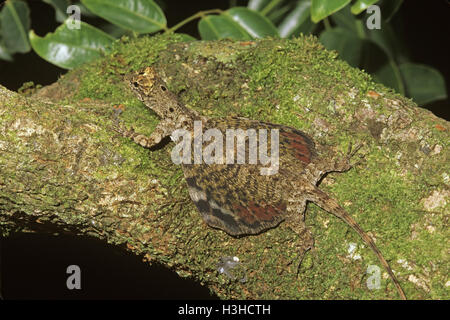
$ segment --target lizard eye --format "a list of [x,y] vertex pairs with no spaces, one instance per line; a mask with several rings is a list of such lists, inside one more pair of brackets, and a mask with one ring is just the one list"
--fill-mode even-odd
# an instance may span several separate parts
[[166,87],[161,85],[161,89],[162,91],[166,91],[168,89]]
[[136,82],[133,82],[134,87],[138,87],[139,85],[139,83],[135,81]]
[[174,112],[174,110],[171,106],[169,109],[170,112]]

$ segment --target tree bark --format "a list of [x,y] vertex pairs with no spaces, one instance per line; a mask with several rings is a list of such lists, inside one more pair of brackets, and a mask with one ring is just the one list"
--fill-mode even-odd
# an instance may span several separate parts
[[[180,167],[171,162],[170,154],[173,144],[167,143],[154,150],[146,150],[116,135],[111,127],[117,116],[143,133],[149,134],[160,119],[143,107],[122,82],[122,76],[147,65],[155,65],[184,103],[205,115],[215,117],[233,114],[293,126],[306,132],[318,142],[335,146],[337,152],[344,151],[349,143],[364,142],[364,161],[346,174],[329,174],[319,186],[338,200],[374,239],[391,264],[409,298],[447,298],[448,252],[447,226],[449,202],[449,123],[418,107],[411,101],[372,81],[368,75],[336,59],[336,54],[323,49],[315,39],[306,37],[293,40],[263,40],[252,42],[219,41],[182,43],[171,37],[153,37],[122,42],[103,59],[69,72],[57,82],[28,96],[18,94],[0,86],[0,234],[5,237],[15,232],[67,233],[97,237],[107,242],[125,246],[148,263],[161,262],[183,277],[193,277],[222,298],[259,299],[343,299],[347,298],[388,299],[398,298],[391,280],[381,277],[381,290],[369,290],[366,285],[368,265],[377,264],[376,258],[343,223],[313,205],[307,206],[306,221],[316,239],[315,250],[306,256],[298,277],[296,273],[297,246],[295,234],[283,225],[257,236],[235,238],[205,225],[190,199]],[[219,273],[218,268],[228,257],[239,257],[240,264],[228,273]],[[357,244],[355,252],[349,252],[353,242]]]

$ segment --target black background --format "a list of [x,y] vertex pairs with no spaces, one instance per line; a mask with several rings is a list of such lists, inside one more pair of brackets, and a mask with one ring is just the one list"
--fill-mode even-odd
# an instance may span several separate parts
[[[50,298],[71,299],[97,299],[101,298],[120,299],[150,298],[155,299],[214,299],[206,289],[193,281],[179,278],[176,273],[161,266],[152,266],[142,263],[140,258],[120,248],[105,244],[97,239],[82,239],[72,236],[59,236],[24,234],[17,234],[0,241],[0,293],[4,299],[46,299]],[[450,6],[446,0],[421,1],[405,0],[400,10],[396,30],[405,41],[413,62],[432,66],[440,71],[446,79],[447,92],[450,92],[449,80],[450,76],[448,38],[450,31]],[[65,71],[45,61],[32,52],[25,54],[15,54],[13,63],[0,61],[0,83],[12,90],[16,90],[26,81],[44,85],[53,83]],[[229,1],[202,1],[167,1],[164,9],[169,27],[200,10],[216,8],[226,9]],[[31,10],[32,28],[40,37],[53,30],[59,25],[55,22],[53,9],[42,1],[28,1]],[[72,264],[80,265],[82,272],[82,290],[67,290],[65,283],[67,276],[65,269]],[[449,99],[428,104],[424,106],[435,114],[448,120],[450,116]],[[196,21],[178,30],[192,35],[197,36]],[[238,4],[245,5],[246,1],[238,1]]]

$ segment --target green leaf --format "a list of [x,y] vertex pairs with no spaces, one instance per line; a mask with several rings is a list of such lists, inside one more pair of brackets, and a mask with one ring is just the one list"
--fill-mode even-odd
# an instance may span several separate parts
[[269,36],[275,37],[279,37],[278,31],[271,21],[256,11],[251,10],[244,7],[235,7],[228,10],[223,13],[224,16],[228,16],[236,22],[249,34],[254,38],[263,38]]
[[204,17],[200,20],[198,24],[198,28],[200,35],[203,40],[216,40],[220,39],[229,38],[237,40],[251,40],[252,38],[245,30],[234,21],[230,17],[222,15],[209,15]]
[[271,0],[264,8],[258,11],[261,15],[266,16],[278,8],[282,5],[283,0]]
[[266,7],[271,1],[272,0],[250,0],[247,5],[247,8],[256,11],[260,11]]
[[381,25],[381,29],[367,30],[368,38],[374,42],[383,49],[388,56],[392,59],[394,59],[399,62],[406,62],[407,58],[406,49],[403,42],[403,39],[398,37],[398,33],[394,30],[390,24],[382,21]]
[[351,7],[351,13],[355,14],[356,15],[367,9],[370,6],[374,4],[380,0],[357,0]]
[[17,52],[24,53],[30,50],[29,40],[27,34],[30,27],[29,9],[27,4],[24,1],[8,0],[0,13],[0,23],[2,26],[3,42],[8,52],[13,53]]
[[114,24],[104,21],[104,23],[97,25],[97,28],[106,33],[112,37],[116,39],[117,39],[123,36],[130,33],[130,31],[122,28]]
[[312,28],[313,24],[309,18],[310,14],[311,0],[300,0],[295,7],[278,26],[279,33],[282,38],[287,38],[293,35],[297,35],[302,32],[303,33],[307,33]]
[[345,8],[335,13],[331,16],[332,21],[336,24],[337,27],[340,27],[351,31],[355,33],[357,33],[358,32],[357,27],[357,19],[351,12],[349,7],[345,7]]
[[67,17],[67,7],[71,5],[70,4],[69,0],[42,0],[46,3],[47,3],[52,6],[55,10],[55,20],[62,23]]
[[165,16],[161,9],[154,1],[150,0],[81,0],[82,3],[92,12],[108,21],[125,29],[135,31],[139,33],[152,33],[166,28],[167,21]]
[[446,99],[447,97],[445,81],[441,73],[437,70],[431,67],[424,65],[409,63],[398,65],[406,87],[407,96],[411,97],[414,101],[420,105],[423,105],[432,101]]
[[278,24],[292,9],[293,11],[293,6],[288,4],[289,5],[282,6],[273,10],[265,16],[275,25]]
[[339,53],[339,57],[344,60],[348,62],[352,67],[358,67],[361,60],[362,50],[364,42],[353,33],[346,29],[338,27],[332,29],[323,31],[320,36],[319,40],[327,49],[331,50],[335,50]]
[[351,2],[351,0],[312,0],[311,9],[311,16],[313,23],[317,23],[335,12],[339,11],[341,9]]
[[376,81],[381,83],[393,89],[400,94],[405,95],[405,88],[399,68],[395,60],[380,46],[376,42],[369,40],[365,40],[363,50],[361,68],[372,75]]
[[29,35],[32,48],[41,57],[51,63],[66,69],[71,69],[98,58],[106,51],[115,39],[98,29],[84,22],[80,22],[80,29],[69,29],[67,25],[67,21],[56,29],[54,33],[49,33],[44,37],[39,37],[31,30]]
[[405,95],[405,90],[403,80],[399,69],[396,63],[392,60],[387,60],[387,63],[385,64],[375,72],[371,73],[375,80],[383,84],[384,85],[393,89],[400,94]]
[[76,5],[80,8],[81,16],[84,17],[93,18],[97,17],[97,15],[93,13],[84,5],[80,2],[76,2],[78,3]]
[[0,59],[3,60],[9,61],[13,61],[13,59],[12,57],[6,49],[5,47],[0,44]]

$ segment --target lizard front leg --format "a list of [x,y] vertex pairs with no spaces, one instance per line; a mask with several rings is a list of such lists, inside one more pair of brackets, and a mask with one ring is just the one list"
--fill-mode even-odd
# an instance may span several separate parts
[[139,133],[136,133],[132,126],[131,129],[128,129],[124,126],[116,122],[113,128],[113,130],[120,134],[122,136],[128,138],[132,140],[136,143],[146,148],[151,148],[155,146],[161,142],[164,137],[170,136],[175,129],[173,125],[173,120],[169,119],[164,119],[160,121],[160,122],[149,137]]

